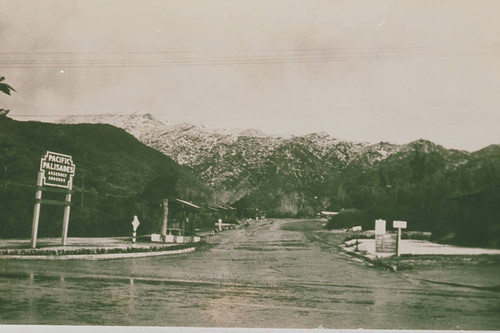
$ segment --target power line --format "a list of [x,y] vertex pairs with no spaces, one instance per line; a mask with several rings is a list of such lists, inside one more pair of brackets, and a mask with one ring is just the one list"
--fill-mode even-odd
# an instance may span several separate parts
[[[17,58],[0,60],[0,64],[7,68],[51,68],[55,67],[74,68],[125,68],[185,66],[232,65],[254,65],[288,63],[326,62],[331,61],[368,61],[389,60],[431,55],[420,51],[433,51],[432,56],[447,56],[451,54],[460,54],[465,55],[500,50],[497,46],[488,48],[480,48],[473,51],[461,52],[444,52],[438,49],[406,48],[343,49],[326,48],[322,49],[284,50],[262,50],[252,54],[249,50],[249,54],[233,53],[219,53],[215,51],[209,52],[205,51],[200,54],[196,51],[145,52],[112,52],[88,53],[68,52],[24,53],[8,52],[0,53],[0,56],[11,55],[49,55],[62,56],[75,55],[98,56],[97,58],[69,59],[21,59]],[[188,57],[158,57],[150,58],[149,55],[158,55],[173,54],[172,52],[189,55]],[[141,58],[132,58],[116,57],[115,56],[136,55]]]
[[[428,50],[444,49],[443,45],[437,46],[409,46],[387,47],[335,47],[313,48],[288,48],[264,49],[217,50],[196,49],[186,50],[171,50],[149,51],[10,51],[0,51],[0,55],[4,54],[9,55],[58,55],[62,54],[67,55],[120,55],[125,54],[129,55],[152,54],[181,54],[204,53],[218,53],[235,54],[242,53],[263,52],[267,53],[272,52],[292,52],[296,53],[303,52],[333,51],[338,52],[344,51],[359,52],[381,51],[383,50],[392,52],[398,50],[403,51]],[[491,45],[470,45],[469,48],[474,50],[485,49],[500,48],[500,44],[493,44]]]

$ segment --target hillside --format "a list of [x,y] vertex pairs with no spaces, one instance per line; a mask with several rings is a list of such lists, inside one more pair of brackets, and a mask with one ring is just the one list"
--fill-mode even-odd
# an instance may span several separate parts
[[[112,236],[129,234],[132,215],[138,215],[141,221],[140,233],[152,232],[158,225],[159,203],[162,198],[182,196],[187,190],[197,193],[200,199],[210,200],[210,192],[193,174],[191,169],[179,165],[163,154],[146,146],[123,130],[109,125],[80,124],[76,125],[66,125],[36,122],[22,122],[3,117],[0,121],[0,222],[0,237],[29,237],[31,232],[31,223],[37,174],[41,157],[46,150],[60,152],[71,155],[76,166],[73,201],[69,231],[69,236]],[[62,207],[42,206],[42,211],[39,235],[44,236],[60,236],[62,216]],[[44,193],[45,199],[57,196],[56,194]]]
[[[435,239],[463,244],[484,244],[498,246],[500,220],[499,205],[493,202],[500,192],[500,148],[496,144],[473,153],[445,148],[427,140],[419,140],[401,145],[384,142],[373,144],[342,141],[322,132],[302,136],[282,137],[271,136],[252,130],[238,132],[214,131],[189,124],[167,125],[146,114],[70,117],[61,121],[67,123],[80,123],[85,122],[110,123],[125,129],[147,145],[162,152],[179,163],[192,167],[194,171],[214,192],[214,198],[218,203],[236,206],[241,214],[253,213],[255,208],[271,216],[313,216],[321,210],[329,210],[355,212],[349,222],[371,227],[375,218],[408,220],[410,229],[433,231]],[[332,221],[328,226],[335,227],[337,222]]]
[[375,145],[342,141],[323,133],[318,133],[301,136],[283,137],[271,136],[255,130],[245,130],[234,133],[220,130],[216,131],[185,123],[173,125],[166,125],[149,114],[134,113],[126,115],[73,116],[62,119],[60,123],[107,123],[124,129],[145,144],[160,151],[180,164],[190,166],[214,191],[216,200],[222,204],[235,202],[257,189],[276,176],[301,184],[324,180],[327,175],[352,163],[370,164],[383,159],[400,150],[400,146],[388,143],[382,143]]
[[339,140],[325,133],[315,133],[302,136],[282,137],[266,135],[256,130],[245,130],[238,133],[210,130],[190,124],[167,125],[148,114],[133,113],[124,115],[73,116],[62,119],[61,123],[108,123],[124,129],[145,144],[160,151],[180,164],[190,166],[214,192],[214,199],[221,204],[231,204],[250,196],[262,198],[263,203],[254,203],[275,214],[293,216],[299,214],[310,215],[331,205],[330,195],[322,195],[324,186],[333,176],[347,169],[363,169],[371,167],[394,155],[404,158],[419,145],[427,152],[439,151],[455,158],[450,164],[463,163],[464,153],[450,150],[423,140],[404,145],[398,145],[385,142],[371,145],[366,143],[351,142]]

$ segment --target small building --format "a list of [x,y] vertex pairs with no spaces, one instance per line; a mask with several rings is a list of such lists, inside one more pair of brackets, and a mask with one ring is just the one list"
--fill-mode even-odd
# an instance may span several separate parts
[[202,209],[201,207],[194,204],[194,203],[176,198],[176,199],[169,201],[169,219],[167,229],[167,234],[172,235],[194,235],[196,227],[195,225],[196,217]]

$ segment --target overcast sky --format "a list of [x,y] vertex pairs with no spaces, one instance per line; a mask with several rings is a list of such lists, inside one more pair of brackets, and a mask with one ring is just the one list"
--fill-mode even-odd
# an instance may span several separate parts
[[423,137],[450,148],[475,150],[500,141],[500,1],[383,1],[257,0],[154,1],[0,0],[0,75],[18,91],[11,96],[0,94],[0,107],[10,109],[12,117],[19,120],[40,119],[54,122],[60,115],[144,112],[149,113],[168,123],[191,122],[211,128],[256,128],[270,134],[301,134],[323,131],[337,138],[355,141],[406,143]]

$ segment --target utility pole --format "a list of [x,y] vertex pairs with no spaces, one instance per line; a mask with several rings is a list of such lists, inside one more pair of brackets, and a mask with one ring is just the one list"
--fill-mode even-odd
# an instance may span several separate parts
[[167,230],[168,224],[168,199],[164,199],[162,204],[163,210],[163,216],[161,232],[161,237],[164,242],[166,241]]

